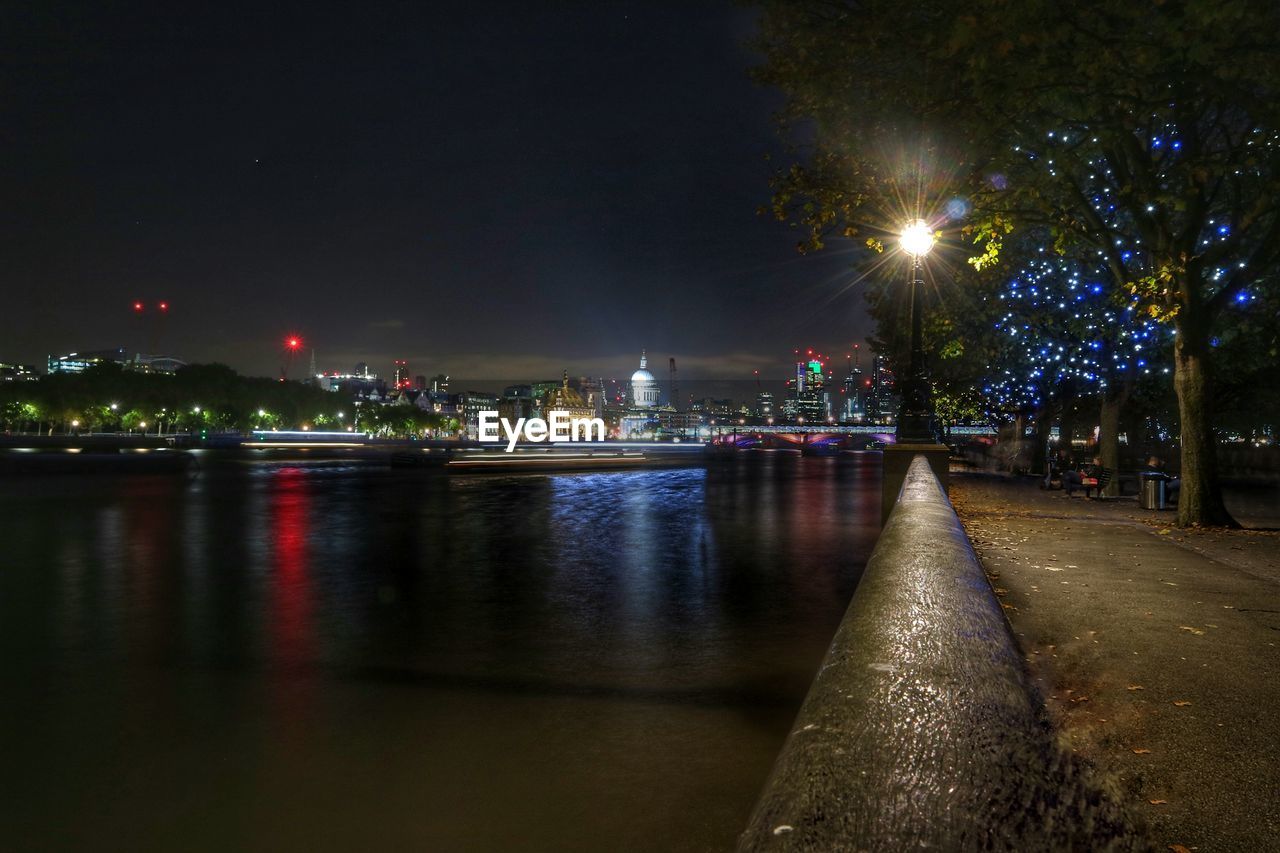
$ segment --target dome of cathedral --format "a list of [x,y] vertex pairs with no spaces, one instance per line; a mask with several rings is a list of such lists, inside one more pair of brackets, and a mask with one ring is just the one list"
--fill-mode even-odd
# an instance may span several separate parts
[[652,408],[659,405],[660,392],[658,384],[652,373],[647,370],[647,355],[642,351],[639,369],[634,372],[631,378],[631,401],[633,406],[641,408]]

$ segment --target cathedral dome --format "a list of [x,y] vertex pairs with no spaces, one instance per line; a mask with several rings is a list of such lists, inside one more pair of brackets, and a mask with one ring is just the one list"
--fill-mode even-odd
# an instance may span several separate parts
[[642,351],[639,369],[634,372],[631,378],[631,392],[632,406],[640,408],[653,408],[659,405],[660,390],[657,381],[651,372],[647,370],[647,355]]

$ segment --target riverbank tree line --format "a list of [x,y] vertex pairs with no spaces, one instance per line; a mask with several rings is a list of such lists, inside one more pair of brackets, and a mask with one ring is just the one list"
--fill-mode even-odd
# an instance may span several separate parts
[[197,364],[184,367],[172,374],[132,371],[115,364],[99,364],[78,373],[51,373],[36,380],[0,383],[0,427],[11,433],[194,433],[247,432],[252,430],[295,429],[364,432],[381,437],[417,437],[457,433],[457,420],[407,404],[385,405],[378,402],[358,402],[302,382],[243,376],[222,364]]

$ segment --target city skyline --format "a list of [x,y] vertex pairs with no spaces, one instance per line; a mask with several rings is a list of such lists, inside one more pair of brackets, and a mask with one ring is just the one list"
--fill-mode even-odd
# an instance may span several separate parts
[[[614,3],[563,12],[510,9],[502,17],[401,7],[350,14],[330,9],[306,16],[304,27],[290,10],[204,9],[175,20],[144,5],[72,15],[55,6],[12,11],[11,69],[16,85],[3,147],[14,168],[3,239],[12,309],[0,323],[6,360],[41,363],[51,353],[120,346],[161,351],[264,375],[277,373],[279,340],[296,332],[328,363],[414,361],[496,376],[557,374],[561,368],[623,371],[640,348],[671,354],[719,379],[751,374],[804,340],[863,341],[871,329],[847,254],[799,255],[793,231],[756,210],[768,203],[769,156],[782,153],[771,118],[780,97],[750,81],[752,12],[725,2],[701,6],[674,18],[638,4]],[[168,302],[162,329],[132,309]]]

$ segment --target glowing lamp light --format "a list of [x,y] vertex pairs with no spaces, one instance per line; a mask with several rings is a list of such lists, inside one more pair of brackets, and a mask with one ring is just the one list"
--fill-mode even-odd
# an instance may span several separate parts
[[933,233],[927,222],[921,219],[916,219],[906,225],[900,233],[900,245],[905,252],[915,258],[921,258],[928,254],[935,242]]
[[144,304],[140,301],[135,301],[133,304],[133,311],[140,313],[144,310]]
[[162,301],[158,303],[158,309],[163,312],[167,312],[169,305],[166,301]]
[[296,349],[300,347],[301,343],[300,339],[296,337],[290,337],[287,341],[287,346],[291,349]]

